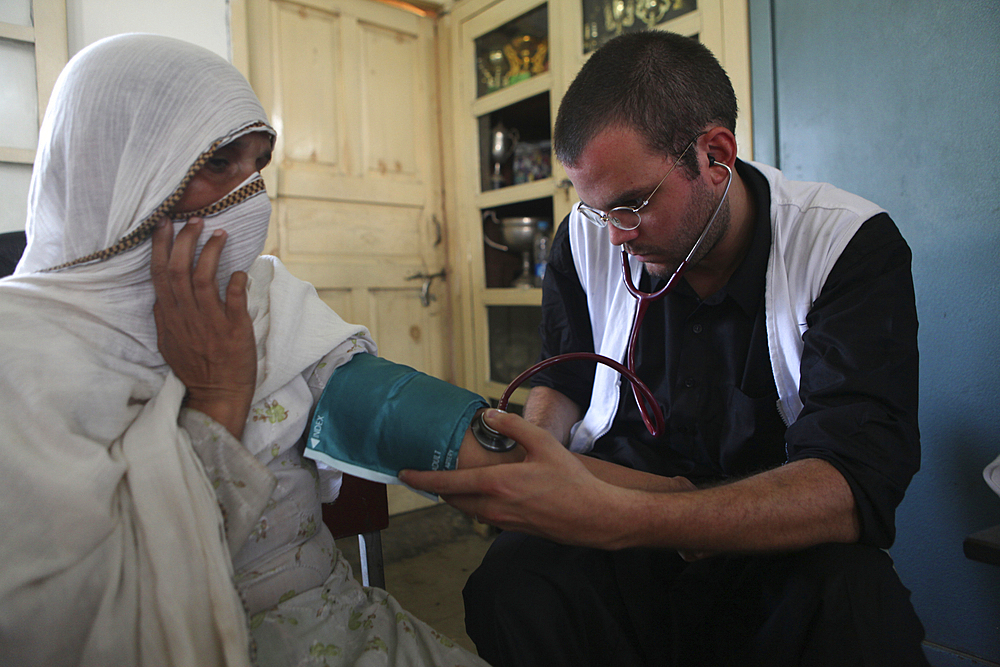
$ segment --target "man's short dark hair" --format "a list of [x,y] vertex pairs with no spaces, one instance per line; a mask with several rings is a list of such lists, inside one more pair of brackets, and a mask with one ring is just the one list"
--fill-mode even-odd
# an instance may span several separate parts
[[[553,139],[556,157],[564,164],[574,166],[589,142],[604,129],[615,126],[634,129],[645,139],[649,148],[668,157],[677,155],[708,126],[723,126],[735,133],[737,103],[731,82],[715,56],[697,40],[673,33],[652,30],[626,34],[611,40],[595,52],[579,72],[561,102],[556,120]],[[692,176],[698,173],[696,154],[690,151],[682,164]]]

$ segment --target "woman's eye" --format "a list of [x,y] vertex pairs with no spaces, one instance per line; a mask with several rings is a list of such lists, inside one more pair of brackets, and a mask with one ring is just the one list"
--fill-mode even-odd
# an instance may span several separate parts
[[219,172],[225,171],[229,163],[227,159],[212,157],[214,158],[209,158],[206,164],[209,168],[214,171]]

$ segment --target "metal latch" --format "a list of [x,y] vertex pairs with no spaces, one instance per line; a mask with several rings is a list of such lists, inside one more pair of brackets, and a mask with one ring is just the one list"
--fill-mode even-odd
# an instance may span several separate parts
[[430,289],[433,279],[438,278],[444,280],[446,277],[446,270],[444,269],[434,274],[428,274],[419,272],[405,278],[405,280],[424,280],[420,293],[420,298],[422,306],[429,307],[431,301],[436,299],[435,295],[430,294]]

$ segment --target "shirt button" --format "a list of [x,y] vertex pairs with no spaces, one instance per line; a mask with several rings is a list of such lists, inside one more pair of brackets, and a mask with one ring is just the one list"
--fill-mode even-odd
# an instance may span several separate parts
[[692,328],[692,329],[695,334],[699,334],[703,331],[703,326],[700,324],[694,324]]
[[686,388],[691,388],[695,387],[696,383],[695,379],[690,377],[685,380],[684,384]]

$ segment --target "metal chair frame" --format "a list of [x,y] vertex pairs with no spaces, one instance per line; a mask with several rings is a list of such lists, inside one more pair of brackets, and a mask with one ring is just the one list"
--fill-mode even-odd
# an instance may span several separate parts
[[336,540],[354,536],[358,536],[361,565],[361,579],[363,585],[385,588],[385,572],[380,531],[386,528],[389,522],[386,485],[365,480],[345,474],[340,494],[335,503],[323,505],[323,520]]

